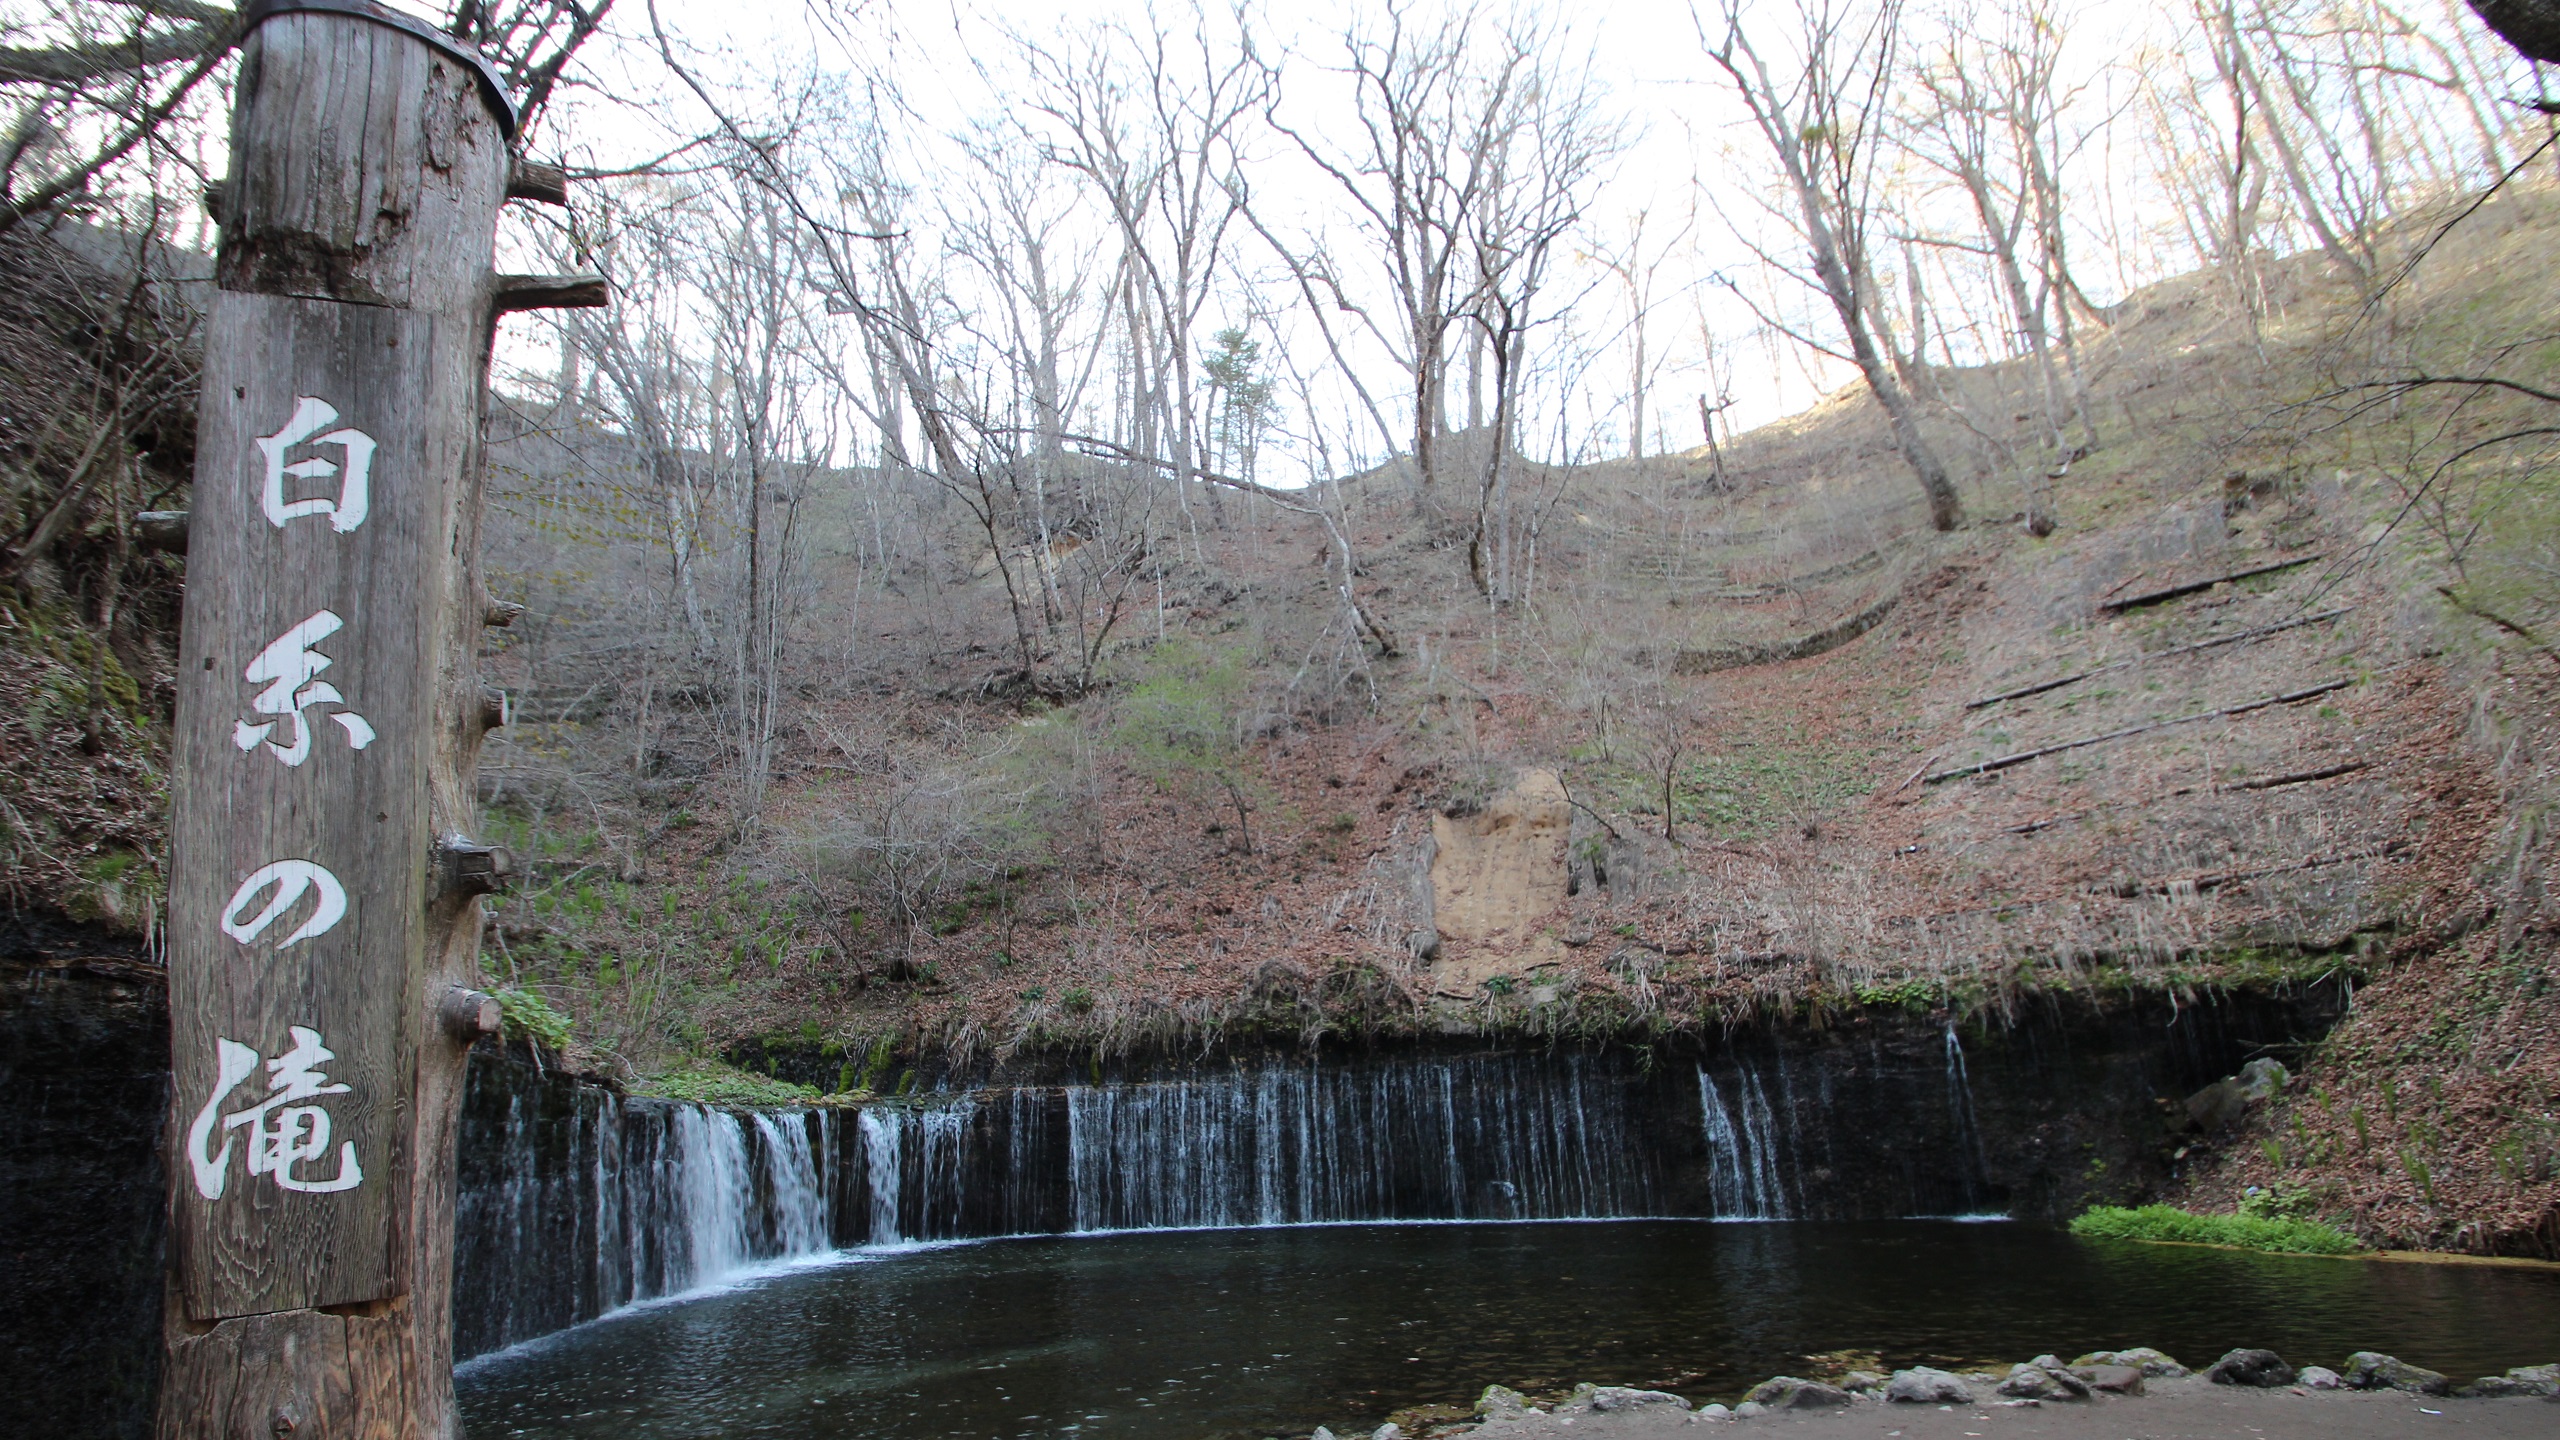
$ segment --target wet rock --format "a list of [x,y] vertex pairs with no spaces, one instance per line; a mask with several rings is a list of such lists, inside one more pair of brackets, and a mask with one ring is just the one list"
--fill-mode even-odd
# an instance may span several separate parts
[[1771,1410],[1814,1410],[1843,1407],[1852,1403],[1853,1397],[1844,1390],[1822,1383],[1789,1376],[1779,1376],[1763,1382],[1750,1392],[1749,1400]]
[[1854,1370],[1844,1375],[1840,1382],[1840,1387],[1854,1393],[1871,1391],[1881,1388],[1886,1382],[1885,1377],[1868,1371]]
[[2238,1074],[2205,1087],[2188,1098],[2185,1107],[2189,1118],[2198,1128],[2208,1131],[2223,1130],[2237,1124],[2251,1105],[2261,1103],[2280,1092],[2291,1076],[2280,1063],[2263,1057],[2245,1064]]
[[2337,1390],[2345,1387],[2341,1376],[2335,1371],[2323,1366],[2314,1365],[2303,1367],[2297,1374],[2296,1383],[2309,1390]]
[[1533,1412],[1526,1397],[1517,1391],[1498,1384],[1486,1386],[1477,1403],[1477,1413],[1486,1420],[1521,1418]]
[[2143,1393],[2143,1374],[2139,1368],[2120,1364],[2073,1366],[2070,1373],[2086,1383],[2092,1390],[2104,1393],[2124,1395],[2139,1395]]
[[2292,1384],[2297,1376],[2295,1370],[2271,1350],[2242,1348],[2229,1351],[2206,1370],[2206,1376],[2212,1383],[2257,1388],[2278,1388]]
[[1403,1433],[1400,1427],[1391,1421],[1377,1428],[1371,1436],[1371,1440],[1403,1440]]
[[1756,1401],[1746,1400],[1734,1408],[1733,1415],[1738,1419],[1754,1418],[1769,1413],[1768,1407]]
[[1602,1413],[1618,1413],[1665,1406],[1685,1411],[1690,1408],[1689,1402],[1680,1396],[1667,1392],[1626,1387],[1595,1387],[1588,1397],[1591,1410]]
[[1885,1398],[1888,1402],[1920,1404],[1972,1404],[1974,1399],[1973,1392],[1961,1376],[1928,1367],[1915,1367],[1895,1372],[1887,1386]]
[[2157,1349],[2146,1347],[2135,1347],[2122,1350],[2089,1352],[2071,1362],[2074,1369],[2098,1365],[2120,1365],[2138,1369],[2146,1379],[2182,1378],[2191,1373],[2187,1368]]
[[1310,1440],[1338,1440],[1328,1427],[1319,1426],[1313,1432]]
[[2007,1377],[1996,1387],[1999,1394],[2015,1399],[2048,1400],[2075,1400],[2087,1398],[2091,1390],[2087,1382],[2063,1367],[2057,1357],[2046,1356],[2013,1366]]
[[1718,1421],[1734,1418],[1734,1411],[1719,1403],[1710,1403],[1696,1412],[1699,1419]]
[[2389,1389],[2434,1396],[2449,1395],[2452,1389],[2450,1380],[2442,1374],[2406,1363],[2386,1354],[2366,1351],[2350,1355],[2344,1373],[2344,1383],[2350,1388],[2361,1390]]
[[2560,1362],[2545,1365],[2516,1367],[2509,1370],[2503,1378],[2532,1388],[2532,1393],[2548,1396],[2560,1396]]

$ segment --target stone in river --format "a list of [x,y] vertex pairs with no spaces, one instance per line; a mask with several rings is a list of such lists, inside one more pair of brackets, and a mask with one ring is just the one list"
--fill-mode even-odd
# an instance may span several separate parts
[[2121,1364],[2099,1364],[2072,1367],[2072,1373],[2088,1384],[2091,1389],[2107,1393],[2126,1395],[2139,1395],[2143,1393],[2143,1375],[2141,1369]]
[[2206,1370],[2206,1375],[2213,1383],[2257,1388],[2278,1388],[2292,1384],[2296,1377],[2296,1371],[2271,1350],[2242,1348],[2229,1351]]
[[1751,1391],[1749,1400],[1771,1410],[1812,1410],[1843,1407],[1852,1403],[1853,1397],[1838,1387],[1790,1376],[1779,1376],[1763,1382]]
[[1615,1386],[1594,1388],[1588,1396],[1590,1408],[1601,1413],[1624,1412],[1666,1405],[1684,1411],[1690,1408],[1688,1401],[1677,1395],[1662,1391]]
[[2349,1356],[2344,1376],[2345,1384],[2350,1388],[2362,1390],[2390,1389],[2435,1396],[2449,1395],[2452,1389],[2450,1380],[2442,1374],[2406,1363],[2386,1354],[2364,1351]]
[[2343,1378],[2335,1371],[2323,1366],[2311,1365],[2302,1368],[2297,1375],[2297,1383],[2305,1388],[2315,1390],[2335,1390],[2344,1388]]
[[1311,1440],[1338,1440],[1328,1427],[1320,1426],[1313,1431]]
[[1914,1367],[1895,1372],[1886,1388],[1886,1398],[1889,1402],[1920,1404],[1972,1404],[1974,1394],[1961,1376],[1928,1367]]
[[1486,1420],[1524,1417],[1532,1412],[1525,1396],[1517,1391],[1498,1384],[1486,1386],[1477,1403],[1477,1412]]
[[1403,1440],[1403,1433],[1400,1427],[1391,1421],[1380,1426],[1373,1432],[1371,1440]]

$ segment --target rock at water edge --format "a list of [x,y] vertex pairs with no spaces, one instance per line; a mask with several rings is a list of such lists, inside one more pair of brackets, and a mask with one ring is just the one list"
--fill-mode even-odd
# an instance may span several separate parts
[[1380,1426],[1372,1435],[1371,1440],[1403,1440],[1403,1433],[1400,1427],[1391,1421]]
[[1756,1401],[1746,1400],[1734,1408],[1733,1413],[1736,1418],[1747,1419],[1770,1413],[1768,1407]]
[[2350,1388],[2362,1390],[2390,1389],[2435,1396],[2450,1395],[2453,1386],[2447,1377],[2437,1372],[2412,1365],[2380,1352],[2361,1351],[2349,1356],[2343,1382]]
[[1763,1382],[1750,1392],[1749,1400],[1771,1410],[1811,1410],[1843,1407],[1852,1403],[1854,1397],[1834,1386],[1790,1376],[1779,1376]]
[[1603,1413],[1616,1413],[1666,1405],[1684,1411],[1690,1408],[1689,1402],[1680,1396],[1667,1392],[1626,1387],[1596,1387],[1589,1393],[1588,1400],[1591,1410]]
[[2084,1382],[2094,1391],[2123,1395],[2141,1395],[2144,1390],[2142,1371],[2136,1367],[2120,1364],[2100,1364],[2072,1367],[2071,1373]]
[[2277,1388],[2292,1384],[2296,1376],[2296,1371],[2272,1350],[2243,1348],[2228,1352],[2207,1369],[2206,1375],[2213,1383],[2256,1388]]
[[2013,1366],[2008,1376],[1996,1387],[1999,1394],[2016,1399],[2047,1400],[2085,1400],[2091,1392],[2088,1383],[2062,1366],[2057,1357],[2044,1356]]
[[2310,1390],[2336,1390],[2344,1388],[2344,1382],[2341,1376],[2335,1371],[2323,1366],[2311,1365],[2302,1368],[2297,1374],[2296,1383]]
[[1961,1376],[1928,1367],[1915,1367],[1895,1372],[1887,1384],[1885,1397],[1888,1402],[1916,1404],[1971,1404],[1974,1400],[1973,1392]]
[[1711,1403],[1697,1410],[1698,1418],[1706,1420],[1726,1420],[1732,1418],[1735,1412],[1720,1403]]
[[2164,1353],[2151,1347],[2135,1347],[2123,1350],[2089,1352],[2072,1361],[2073,1368],[2101,1365],[2121,1365],[2138,1369],[2146,1379],[2182,1378],[2191,1373],[2187,1368]]
[[2533,1388],[2532,1393],[2547,1395],[2560,1394],[2560,1362],[2542,1365],[2513,1367],[2502,1378]]
[[1486,1420],[1524,1417],[1532,1412],[1526,1397],[1517,1391],[1498,1384],[1486,1386],[1477,1403],[1477,1413]]

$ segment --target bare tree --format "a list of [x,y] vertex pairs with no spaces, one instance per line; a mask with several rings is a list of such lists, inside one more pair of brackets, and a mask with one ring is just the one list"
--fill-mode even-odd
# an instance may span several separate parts
[[1899,450],[1922,488],[1934,529],[1950,531],[1962,522],[1962,508],[1954,484],[1920,428],[1917,404],[1901,384],[1873,330],[1875,280],[1869,251],[1879,151],[1885,140],[1900,18],[1899,0],[1855,8],[1846,0],[1803,0],[1793,73],[1783,84],[1746,33],[1737,0],[1727,0],[1720,36],[1709,38],[1701,16],[1701,42],[1742,100],[1793,198],[1793,227],[1807,250],[1812,274],[1781,266],[1814,286],[1829,303],[1847,349],[1825,344],[1818,347],[1854,364],[1888,418]]

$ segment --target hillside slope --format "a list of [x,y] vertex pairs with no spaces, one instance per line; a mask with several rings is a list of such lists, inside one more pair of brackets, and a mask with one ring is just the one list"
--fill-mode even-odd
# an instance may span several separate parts
[[[1035,675],[1019,672],[1005,583],[1020,572],[1065,597],[1079,535],[999,557],[950,492],[911,472],[803,477],[792,610],[770,736],[741,723],[748,680],[660,538],[666,474],[591,414],[511,411],[497,426],[490,569],[529,610],[488,658],[513,707],[482,768],[491,831],[529,859],[527,879],[494,906],[485,964],[528,1016],[549,1005],[589,1064],[682,1089],[739,1062],[882,1090],[930,1059],[1448,1034],[1619,1042],[1889,1005],[1992,1026],[2049,996],[2353,983],[2356,1010],[2239,1129],[2176,1141],[2191,1196],[2225,1206],[2247,1185],[2385,1240],[2560,1256],[2560,1025],[2543,872],[2554,686],[2551,486],[2535,436],[2544,401],[2519,391],[2372,382],[2490,372],[2548,389],[2560,362],[2537,318],[2560,196],[2502,195],[2374,305],[2299,262],[2270,267],[2267,314],[2235,316],[2212,275],[2137,294],[2087,346],[2098,448],[2054,477],[2021,435],[2027,376],[2007,368],[1941,374],[1940,440],[1970,469],[1970,528],[1934,536],[1876,414],[1853,393],[1706,455],[1521,472],[1520,599],[1490,605],[1468,579],[1462,495],[1420,496],[1393,466],[1337,487],[1366,631],[1341,606],[1337,548],[1315,520],[1254,498],[1176,496],[1118,592],[1053,600]],[[11,786],[11,874],[23,901],[139,923],[155,837],[143,815],[158,744],[143,687],[100,739],[96,705],[12,701]],[[78,606],[20,590],[0,639],[10,696],[69,695],[81,656]],[[96,779],[117,764],[145,778],[128,794]],[[2013,520],[2034,508],[2059,521],[2043,538]]]

